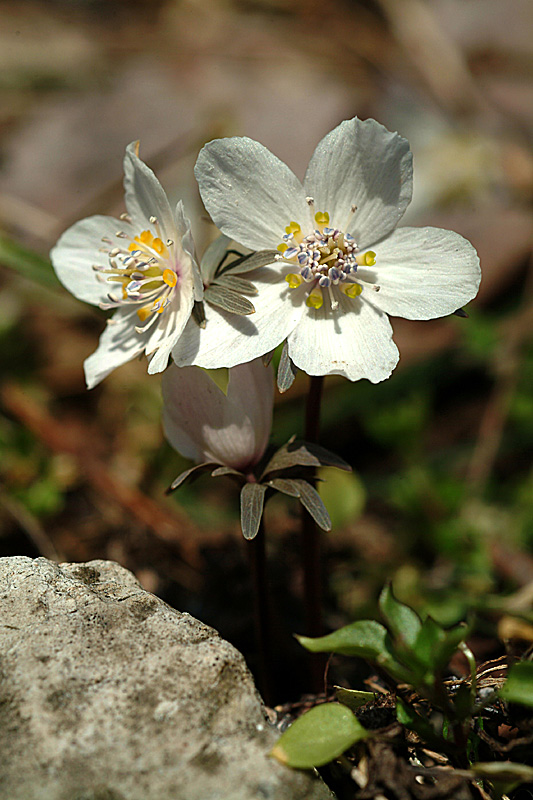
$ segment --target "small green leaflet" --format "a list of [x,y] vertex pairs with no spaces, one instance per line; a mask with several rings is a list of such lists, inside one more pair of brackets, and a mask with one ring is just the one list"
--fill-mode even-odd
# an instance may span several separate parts
[[533,661],[523,661],[514,664],[511,668],[506,682],[500,690],[500,697],[506,701],[520,704],[528,707],[533,708]]
[[326,703],[315,707],[299,718],[284,732],[270,754],[283,764],[296,768],[307,769],[324,765],[338,757],[359,740],[366,738],[369,734],[349,709],[339,703]]

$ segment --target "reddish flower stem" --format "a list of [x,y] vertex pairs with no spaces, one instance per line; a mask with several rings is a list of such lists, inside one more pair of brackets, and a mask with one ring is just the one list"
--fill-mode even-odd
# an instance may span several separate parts
[[272,673],[270,617],[270,611],[268,599],[268,585],[266,567],[266,557],[265,534],[263,519],[261,519],[259,530],[255,538],[247,542],[246,547],[249,559],[253,592],[254,610],[254,626],[257,660],[257,684],[266,706],[272,706],[272,688],[271,679]]
[[[304,580],[304,597],[306,628],[307,635],[315,637],[323,635],[322,599],[322,586],[321,537],[320,530],[308,512],[302,508],[302,540]],[[304,440],[317,443],[319,435],[321,402],[323,386],[323,376],[311,376],[309,390],[306,403]],[[324,690],[323,680],[325,661],[321,654],[311,655],[311,679],[312,689],[316,694]]]

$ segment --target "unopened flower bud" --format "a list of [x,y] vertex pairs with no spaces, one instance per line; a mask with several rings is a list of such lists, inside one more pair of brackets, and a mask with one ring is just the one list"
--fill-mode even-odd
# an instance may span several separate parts
[[274,386],[272,368],[264,366],[261,359],[230,368],[227,394],[214,382],[207,372],[197,367],[178,368],[173,363],[163,376],[163,423],[166,437],[173,447],[184,456],[198,463],[211,461],[225,465],[246,473],[258,463],[266,448],[271,430]]

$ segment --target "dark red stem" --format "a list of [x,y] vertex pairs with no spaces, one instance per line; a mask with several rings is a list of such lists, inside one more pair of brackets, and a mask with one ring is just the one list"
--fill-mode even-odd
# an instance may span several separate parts
[[259,530],[255,538],[246,543],[249,559],[253,592],[254,608],[254,627],[257,658],[257,685],[266,705],[272,705],[272,676],[271,667],[272,663],[271,652],[270,617],[266,563],[265,533],[262,519]]
[[[307,635],[315,637],[323,635],[322,598],[322,586],[321,531],[306,510],[302,508],[302,538],[304,581],[304,596],[306,627]],[[320,423],[320,412],[323,384],[323,376],[311,376],[306,405],[304,439],[311,442],[318,442]],[[311,657],[311,672],[312,690],[316,693],[323,691],[323,680],[325,660],[321,653]]]

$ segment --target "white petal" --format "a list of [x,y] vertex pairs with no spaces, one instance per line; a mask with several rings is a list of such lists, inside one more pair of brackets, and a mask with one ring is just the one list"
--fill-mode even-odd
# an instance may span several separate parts
[[149,331],[145,349],[147,355],[151,356],[148,371],[149,375],[163,371],[167,366],[171,351],[180,338],[190,318],[194,301],[194,284],[193,271],[195,267],[185,253],[181,265],[181,277],[179,285],[173,295],[169,305],[161,315],[160,319]]
[[392,329],[387,316],[359,297],[351,300],[338,290],[335,295],[339,302],[339,309],[333,313],[325,301],[320,310],[309,309],[288,339],[289,354],[295,365],[310,375],[340,374],[353,381],[365,378],[373,383],[377,383],[389,377],[400,356],[392,338]]
[[190,220],[185,216],[183,202],[180,200],[177,204],[175,212],[176,226],[177,233],[181,240],[181,248],[190,261],[192,268],[192,275],[194,290],[194,300],[201,301],[203,294],[203,284],[199,266],[196,260],[196,255]]
[[[271,366],[265,367],[260,357],[252,362],[236,366],[229,371],[229,379],[227,396],[235,411],[235,420],[249,417],[254,435],[254,447],[252,455],[252,464],[258,463],[266,448],[269,440],[272,424],[274,389],[273,371]],[[233,446],[229,441],[228,446]]]
[[476,296],[481,276],[478,256],[473,246],[458,233],[436,228],[400,228],[376,246],[377,260],[373,268],[360,268],[358,272],[363,278],[372,276],[372,281],[380,285],[380,292],[371,292],[369,298],[373,305],[392,315],[417,320],[437,318],[454,312]]
[[259,460],[266,446],[271,424],[273,397],[272,371],[257,361],[234,368],[230,373],[227,397],[204,371],[192,366],[179,369],[174,364],[164,373],[162,384],[164,406],[163,411],[163,422],[166,436],[174,447],[183,455],[197,461],[214,461],[239,469],[249,468]]
[[305,198],[305,193],[299,181],[289,168],[261,144],[245,137],[213,140],[202,148],[195,166],[195,173],[204,205],[217,227],[226,235],[252,250],[275,248],[281,241],[286,227],[290,221],[297,221],[304,230],[310,224],[310,213]]
[[125,227],[123,223],[112,217],[97,215],[79,221],[64,232],[50,253],[52,263],[60,281],[74,296],[81,300],[96,305],[107,300],[107,295],[117,286],[98,278],[99,274],[93,270],[93,265],[109,267],[108,254],[99,251],[100,247],[110,249],[111,245],[102,242],[102,236],[111,239],[116,247],[121,241],[115,237],[118,230]]
[[135,310],[127,309],[119,309],[108,323],[100,338],[99,346],[95,352],[85,360],[84,367],[87,386],[90,390],[99,383],[116,368],[133,359],[143,351],[145,339],[135,332],[135,326],[139,321]]
[[211,456],[205,456],[204,442],[201,437],[199,406],[220,406],[223,393],[206,373],[195,367],[187,367],[179,369],[172,363],[164,374],[162,380],[163,410],[163,425],[166,438],[181,455],[198,463],[211,460]]
[[277,264],[247,273],[246,277],[254,283],[258,290],[258,295],[253,297],[256,313],[246,316],[231,314],[214,307],[205,302],[206,326],[203,330],[191,318],[172,353],[172,357],[179,366],[194,364],[209,369],[234,366],[254,359],[272,350],[285,339],[299,321],[305,307],[298,299],[297,290],[292,293],[283,277],[292,269]]
[[[383,237],[393,230],[404,213],[412,195],[412,157],[407,140],[388,130],[372,119],[362,121],[356,118],[343,122],[326,136],[318,145],[309,164],[304,181],[305,192],[314,198],[316,210],[329,212],[330,224],[352,234],[361,248],[367,247]],[[347,223],[352,205],[358,207],[351,220]]]
[[176,234],[176,224],[173,213],[164,190],[153,172],[138,156],[138,141],[127,146],[124,161],[124,186],[126,207],[133,220],[134,224],[142,228],[149,227],[149,220],[151,216],[156,217],[161,227],[165,240],[169,238],[174,239]]
[[147,352],[150,353],[149,357],[148,374],[156,374],[164,371],[167,367],[171,352],[180,334],[170,337],[161,337],[155,340],[151,340],[147,348]]

